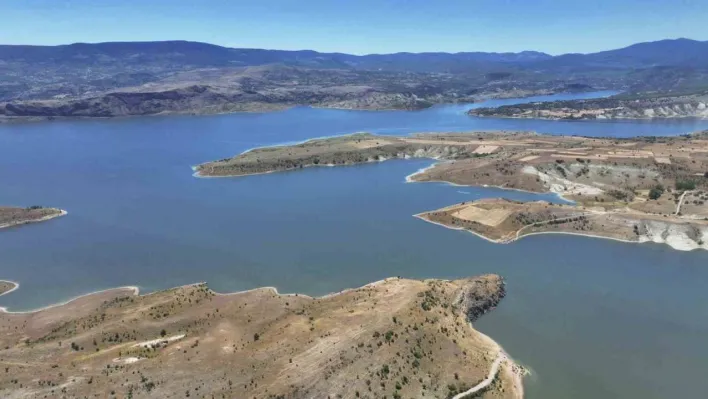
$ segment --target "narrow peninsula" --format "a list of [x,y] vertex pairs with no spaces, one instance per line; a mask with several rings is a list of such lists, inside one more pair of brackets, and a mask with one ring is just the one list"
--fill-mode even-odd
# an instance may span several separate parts
[[0,229],[10,227],[49,220],[66,214],[67,212],[63,210],[55,208],[50,208],[39,206],[32,206],[24,208],[16,207],[7,207],[0,206]]
[[139,296],[134,288],[115,289],[80,297],[67,303],[28,313],[0,313],[0,346],[4,348],[0,362],[7,372],[0,374],[0,397],[81,397],[86,396],[147,398],[152,397],[304,398],[321,397],[373,398],[388,397],[453,398],[467,394],[485,398],[522,398],[521,370],[494,341],[473,329],[470,323],[495,307],[505,295],[504,281],[495,274],[450,281],[391,278],[319,298],[295,294],[284,295],[269,287],[230,294],[218,294],[202,283]]
[[0,280],[0,296],[7,294],[17,289],[20,286],[16,283],[11,281],[4,280]]
[[639,242],[661,242],[681,250],[708,248],[708,131],[677,137],[644,137],[625,139],[566,136],[544,136],[527,132],[473,132],[469,133],[422,133],[405,137],[379,136],[363,133],[340,137],[312,140],[296,145],[254,149],[234,157],[200,165],[195,168],[197,176],[211,177],[236,176],[294,170],[318,166],[349,165],[398,158],[430,158],[442,161],[408,177],[409,181],[421,182],[438,181],[471,186],[491,186],[541,193],[551,192],[576,203],[576,206],[541,203],[516,203],[500,200],[463,204],[418,215],[423,219],[456,228],[464,228],[497,242],[506,242],[531,233],[552,232],[581,234]]
[[686,95],[650,95],[646,94],[634,95],[619,95],[607,98],[575,100],[567,100],[508,105],[497,107],[486,107],[469,110],[468,115],[481,117],[524,118],[559,120],[618,119],[688,118],[708,118],[708,91]]

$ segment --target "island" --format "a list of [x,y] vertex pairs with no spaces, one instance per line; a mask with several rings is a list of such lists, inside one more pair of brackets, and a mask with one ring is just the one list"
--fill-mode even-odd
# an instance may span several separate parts
[[525,118],[559,120],[616,119],[688,118],[708,118],[708,90],[684,95],[645,93],[630,95],[623,94],[607,98],[603,98],[576,100],[569,100],[508,105],[496,107],[485,107],[468,110],[468,115],[482,117]]
[[27,208],[15,207],[0,206],[0,229],[10,227],[31,223],[40,222],[48,220],[65,215],[68,213],[61,209],[36,206],[25,207]]
[[417,215],[423,219],[451,227],[467,229],[496,242],[509,242],[524,235],[543,232],[573,233],[640,242],[661,242],[681,250],[708,249],[708,131],[675,137],[595,138],[572,136],[544,136],[529,132],[493,132],[447,133],[422,133],[404,137],[374,135],[366,133],[307,141],[296,145],[258,148],[233,157],[195,166],[195,175],[199,177],[226,177],[297,170],[308,167],[349,165],[393,159],[431,158],[441,161],[408,177],[410,182],[446,182],[460,185],[489,186],[540,193],[556,193],[563,199],[574,202],[572,206],[533,202],[523,204],[500,200],[481,201]]
[[495,274],[450,281],[391,278],[317,298],[299,294],[280,294],[272,287],[221,295],[200,283],[139,296],[135,287],[119,288],[86,295],[63,304],[27,313],[0,313],[0,346],[4,349],[0,361],[6,372],[0,374],[0,396],[42,397],[47,396],[82,397],[86,395],[106,397],[247,397],[270,398],[353,397],[445,397],[522,398],[521,378],[524,372],[495,342],[472,327],[471,323],[496,306],[506,294],[504,280]]

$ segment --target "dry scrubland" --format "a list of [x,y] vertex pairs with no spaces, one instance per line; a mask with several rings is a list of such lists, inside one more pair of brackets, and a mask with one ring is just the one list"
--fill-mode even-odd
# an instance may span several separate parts
[[7,398],[88,397],[308,398],[312,397],[413,398],[450,398],[485,380],[492,370],[492,383],[476,393],[479,398],[513,398],[521,396],[520,371],[492,340],[474,330],[469,323],[495,306],[505,294],[503,281],[496,274],[454,281],[390,279],[316,299],[301,295],[281,295],[269,288],[224,295],[213,292],[204,284],[190,285],[139,297],[131,288],[115,289],[85,296],[62,305],[30,313],[0,313],[0,363],[4,369],[0,376],[0,396]]
[[[592,138],[569,136],[545,136],[524,132],[478,132],[474,133],[440,133],[418,134],[407,137],[377,136],[364,133],[334,138],[313,140],[297,145],[256,149],[233,157],[196,166],[196,175],[205,177],[236,176],[292,170],[315,166],[345,165],[399,158],[425,157],[444,161],[407,178],[412,181],[443,181],[462,185],[491,186],[542,193],[553,192],[577,203],[576,208],[543,203],[513,204],[508,201],[482,201],[418,215],[424,219],[451,227],[466,229],[496,241],[507,242],[528,233],[561,232],[591,235],[640,242],[648,241],[666,243],[677,249],[687,250],[699,248],[708,249],[708,134],[704,132],[678,137],[645,137],[626,139]],[[484,220],[490,212],[495,215],[492,221]]]

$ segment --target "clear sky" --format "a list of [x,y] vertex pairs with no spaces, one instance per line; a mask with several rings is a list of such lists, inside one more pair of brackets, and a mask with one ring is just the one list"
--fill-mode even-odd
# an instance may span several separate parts
[[325,52],[370,53],[441,51],[511,51],[536,50],[556,54],[570,52],[591,52],[621,47],[638,42],[683,37],[708,41],[708,0],[352,0],[92,0],[0,0],[0,44],[63,44],[79,42],[174,40],[178,39],[207,42],[232,47],[283,49],[312,49]]

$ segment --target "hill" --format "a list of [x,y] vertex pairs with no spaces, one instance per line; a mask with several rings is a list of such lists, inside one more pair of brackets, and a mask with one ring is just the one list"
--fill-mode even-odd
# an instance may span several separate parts
[[310,50],[294,51],[233,48],[188,41],[88,43],[53,46],[0,45],[0,120],[63,117],[101,117],[174,113],[204,113],[271,110],[296,105],[362,109],[418,109],[445,102],[473,102],[489,98],[526,96],[576,90],[667,91],[687,93],[708,87],[708,42],[684,39],[635,44],[625,48],[590,54],[570,54],[555,56],[533,51],[514,53],[463,52],[459,53],[406,53],[355,55],[339,53],[322,53]]

